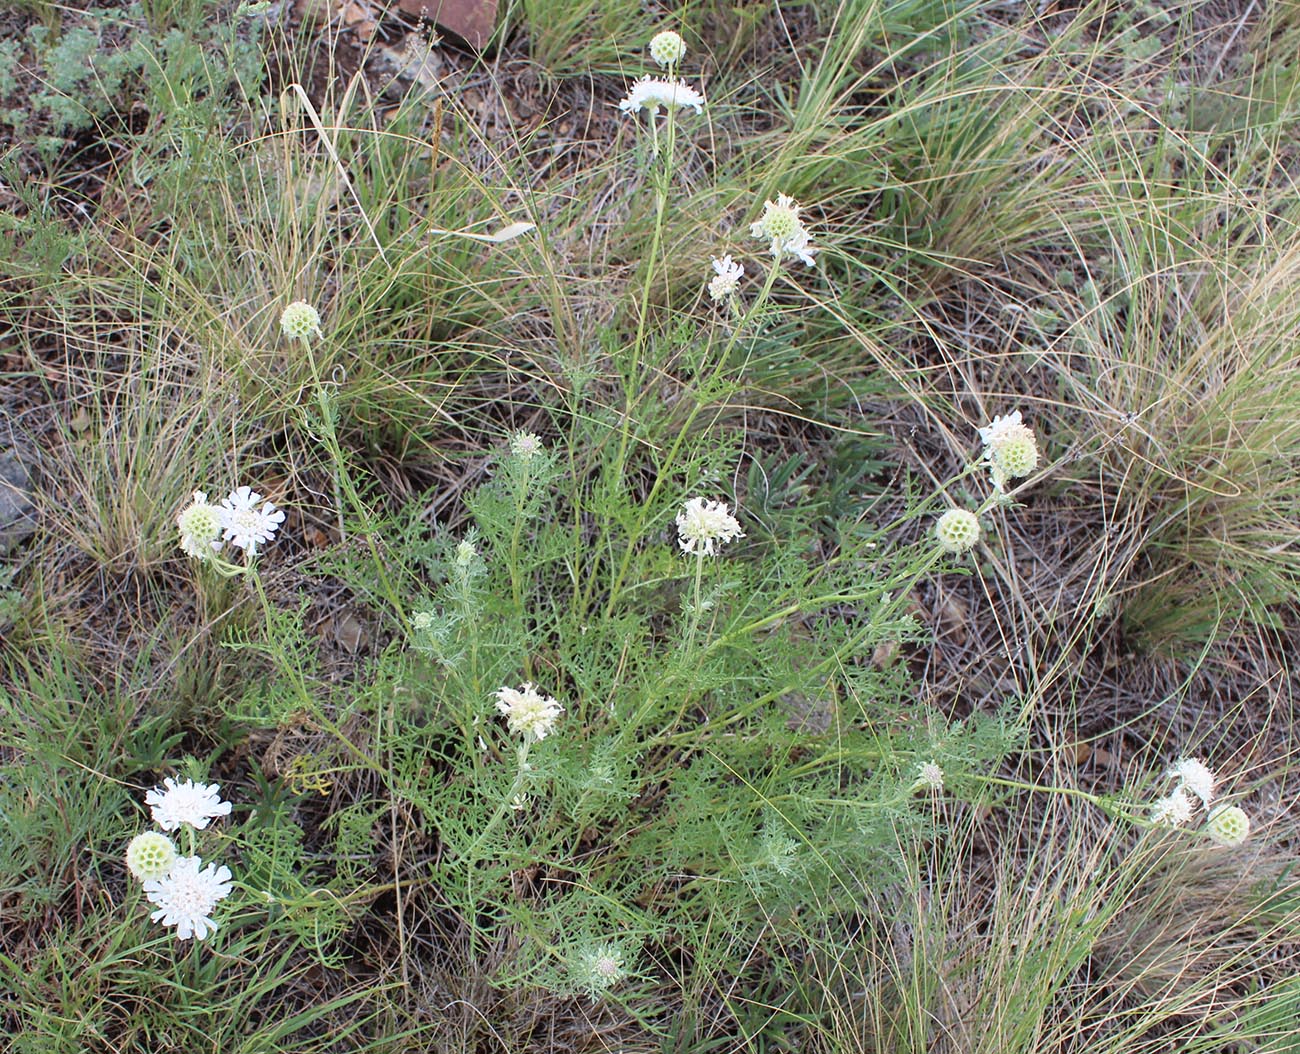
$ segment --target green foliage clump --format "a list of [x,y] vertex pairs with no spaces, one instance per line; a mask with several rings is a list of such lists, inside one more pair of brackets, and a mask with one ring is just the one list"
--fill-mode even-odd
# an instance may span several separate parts
[[9,120],[16,124],[19,117],[25,125],[29,120],[56,136],[66,136],[86,128],[114,111],[126,80],[139,72],[144,59],[133,43],[106,45],[103,39],[104,22],[90,11],[89,24],[73,26],[56,35],[44,24],[30,26],[27,33],[28,48],[41,72],[41,89],[32,96],[30,113],[10,110]]

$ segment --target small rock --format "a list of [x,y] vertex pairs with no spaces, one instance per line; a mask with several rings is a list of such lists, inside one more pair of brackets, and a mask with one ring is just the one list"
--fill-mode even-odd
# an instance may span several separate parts
[[495,27],[498,0],[398,0],[398,7],[406,13],[431,20],[440,27],[458,35],[474,50],[483,50]]
[[30,474],[26,464],[16,449],[11,448],[0,453],[0,553],[6,553],[34,532],[36,524]]

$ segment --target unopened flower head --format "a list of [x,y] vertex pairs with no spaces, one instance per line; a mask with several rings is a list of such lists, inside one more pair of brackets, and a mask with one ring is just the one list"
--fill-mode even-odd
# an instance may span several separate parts
[[1167,776],[1175,778],[1179,781],[1179,786],[1197,797],[1208,810],[1215,792],[1216,777],[1212,770],[1201,761],[1194,758],[1179,758],[1168,770]]
[[1171,794],[1156,801],[1151,808],[1150,821],[1153,825],[1175,827],[1183,825],[1190,821],[1192,813],[1192,802],[1183,789],[1179,786]]
[[427,611],[417,612],[411,617],[411,625],[416,631],[423,632],[430,630],[434,624],[435,616],[433,612]]
[[314,307],[305,301],[295,301],[287,306],[282,313],[280,322],[283,333],[291,339],[307,340],[312,334],[321,335],[320,322],[320,315]]
[[924,790],[939,794],[944,788],[944,773],[942,768],[935,762],[931,760],[919,765],[916,778],[912,787],[913,792]]
[[541,440],[536,434],[521,430],[512,435],[509,442],[511,452],[515,457],[525,461],[530,461],[544,450]]
[[676,518],[679,535],[679,544],[683,552],[704,555],[714,555],[717,547],[744,536],[739,523],[730,513],[728,504],[696,497],[686,502]]
[[668,69],[680,63],[686,53],[686,46],[681,36],[674,31],[666,30],[655,35],[651,40],[649,46],[650,53],[655,62],[662,68]]
[[712,259],[712,265],[716,275],[709,281],[708,290],[711,297],[714,301],[721,301],[729,297],[736,295],[740,281],[744,274],[744,269],[742,265],[733,261],[731,255],[725,255],[720,259],[716,258]]
[[1231,847],[1243,844],[1249,836],[1251,824],[1248,816],[1239,806],[1224,806],[1220,805],[1210,815],[1204,831],[1218,844]]
[[231,803],[221,800],[217,784],[206,785],[188,780],[181,783],[169,777],[164,779],[162,788],[155,788],[146,793],[146,803],[150,805],[153,819],[164,831],[173,831],[185,823],[198,830],[206,829],[212,819],[230,814]]
[[271,541],[285,517],[284,513],[268,500],[258,509],[258,503],[262,501],[262,496],[245,485],[234,490],[222,503],[222,520],[225,538],[237,547],[246,550],[250,557],[256,555],[258,546]]
[[210,505],[204,492],[194,491],[191,503],[182,510],[176,519],[180,537],[180,548],[189,555],[201,560],[209,558],[222,548],[221,536],[223,523],[221,509]]
[[809,246],[809,235],[799,215],[801,207],[789,195],[779,194],[776,202],[766,201],[763,216],[751,225],[752,236],[769,242],[770,255],[779,260],[784,254],[796,257],[809,267],[814,263],[813,254],[817,250]]
[[976,514],[963,509],[950,509],[941,516],[935,525],[935,534],[941,548],[952,554],[961,554],[973,548],[981,538],[981,528]]
[[525,683],[518,689],[503,687],[496,692],[496,705],[499,712],[506,716],[509,730],[516,734],[522,734],[528,739],[540,741],[553,731],[557,719],[565,710],[554,698],[541,696],[532,683]]
[[653,118],[662,109],[678,109],[691,108],[701,114],[705,99],[698,91],[678,80],[667,80],[648,76],[643,77],[631,86],[627,96],[618,106],[624,113],[632,114],[645,109]]
[[178,857],[177,849],[171,839],[161,833],[149,831],[136,835],[128,845],[125,856],[126,867],[137,880],[144,881],[159,878],[168,873]]
[[231,893],[231,872],[224,866],[218,868],[211,863],[201,870],[202,861],[198,856],[178,858],[166,875],[145,882],[143,888],[147,899],[158,908],[151,915],[151,919],[166,926],[175,926],[177,938],[203,940],[218,927],[211,917],[217,903]]
[[595,999],[626,977],[625,959],[622,949],[614,943],[602,942],[581,951],[571,966],[571,975],[576,988]]

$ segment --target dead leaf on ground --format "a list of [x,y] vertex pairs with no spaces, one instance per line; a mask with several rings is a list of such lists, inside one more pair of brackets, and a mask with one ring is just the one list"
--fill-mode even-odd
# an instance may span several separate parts
[[365,640],[366,634],[364,625],[349,611],[343,610],[332,619],[332,634],[335,641],[350,654],[355,655]]

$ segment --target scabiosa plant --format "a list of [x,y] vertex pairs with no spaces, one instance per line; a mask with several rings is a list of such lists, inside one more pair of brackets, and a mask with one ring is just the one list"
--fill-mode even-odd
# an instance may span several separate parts
[[685,42],[679,34],[671,30],[665,30],[655,35],[651,40],[649,46],[649,51],[653,59],[661,68],[670,69],[678,65],[684,57],[686,50]]
[[645,75],[631,86],[626,97],[619,104],[619,109],[628,114],[635,114],[644,109],[652,119],[663,109],[694,109],[696,113],[702,113],[705,100],[701,93],[679,80],[668,80]]
[[207,560],[222,549],[221,535],[223,527],[222,510],[209,504],[206,493],[195,490],[191,503],[182,510],[177,517],[177,525],[180,535],[180,546],[187,554],[200,560]]
[[162,788],[155,788],[146,793],[146,803],[150,805],[153,819],[164,831],[174,831],[184,823],[198,830],[206,829],[212,819],[230,814],[231,803],[220,799],[220,787],[216,784],[197,784],[188,779],[181,783],[169,777],[164,779]]
[[564,709],[554,698],[541,696],[532,683],[525,683],[518,689],[503,687],[496,692],[496,704],[498,711],[507,718],[507,726],[512,733],[524,735],[526,741],[541,741],[554,730],[555,723]]
[[168,873],[178,858],[178,852],[174,843],[166,835],[150,831],[136,835],[128,845],[125,855],[125,862],[129,872],[138,880],[142,882],[163,877]]
[[955,555],[963,553],[971,549],[980,541],[981,529],[978,518],[975,514],[963,509],[950,509],[940,517],[935,526],[935,536],[941,548],[947,552]]
[[676,518],[680,546],[683,552],[711,556],[715,554],[717,547],[744,536],[739,523],[730,513],[728,505],[722,502],[708,500],[701,497],[695,497],[686,502]]
[[143,887],[147,899],[158,908],[151,915],[152,921],[176,927],[176,937],[184,940],[192,938],[201,941],[218,928],[211,916],[217,904],[231,893],[231,873],[228,868],[210,863],[201,870],[202,860],[197,856],[179,858],[165,875],[145,881]]
[[716,275],[708,283],[708,293],[715,302],[722,301],[735,296],[741,279],[745,274],[743,265],[733,261],[731,255],[724,255],[721,259],[713,258],[711,263]]
[[774,259],[778,260],[787,255],[799,258],[807,267],[814,264],[813,254],[817,251],[809,245],[810,237],[799,215],[801,206],[788,195],[779,194],[776,202],[766,201],[763,216],[751,225],[752,236],[769,242],[769,249]]
[[1240,807],[1222,805],[1212,810],[1205,827],[1205,832],[1219,845],[1231,847],[1243,844],[1249,836],[1251,824],[1248,815]]
[[280,323],[283,333],[291,339],[297,339],[305,342],[313,335],[321,336],[320,315],[314,307],[305,301],[295,301],[287,306],[282,313]]
[[222,522],[225,539],[237,547],[245,550],[250,558],[256,556],[258,545],[270,542],[286,515],[269,501],[264,502],[259,510],[258,505],[263,496],[244,485],[231,492],[222,503]]

